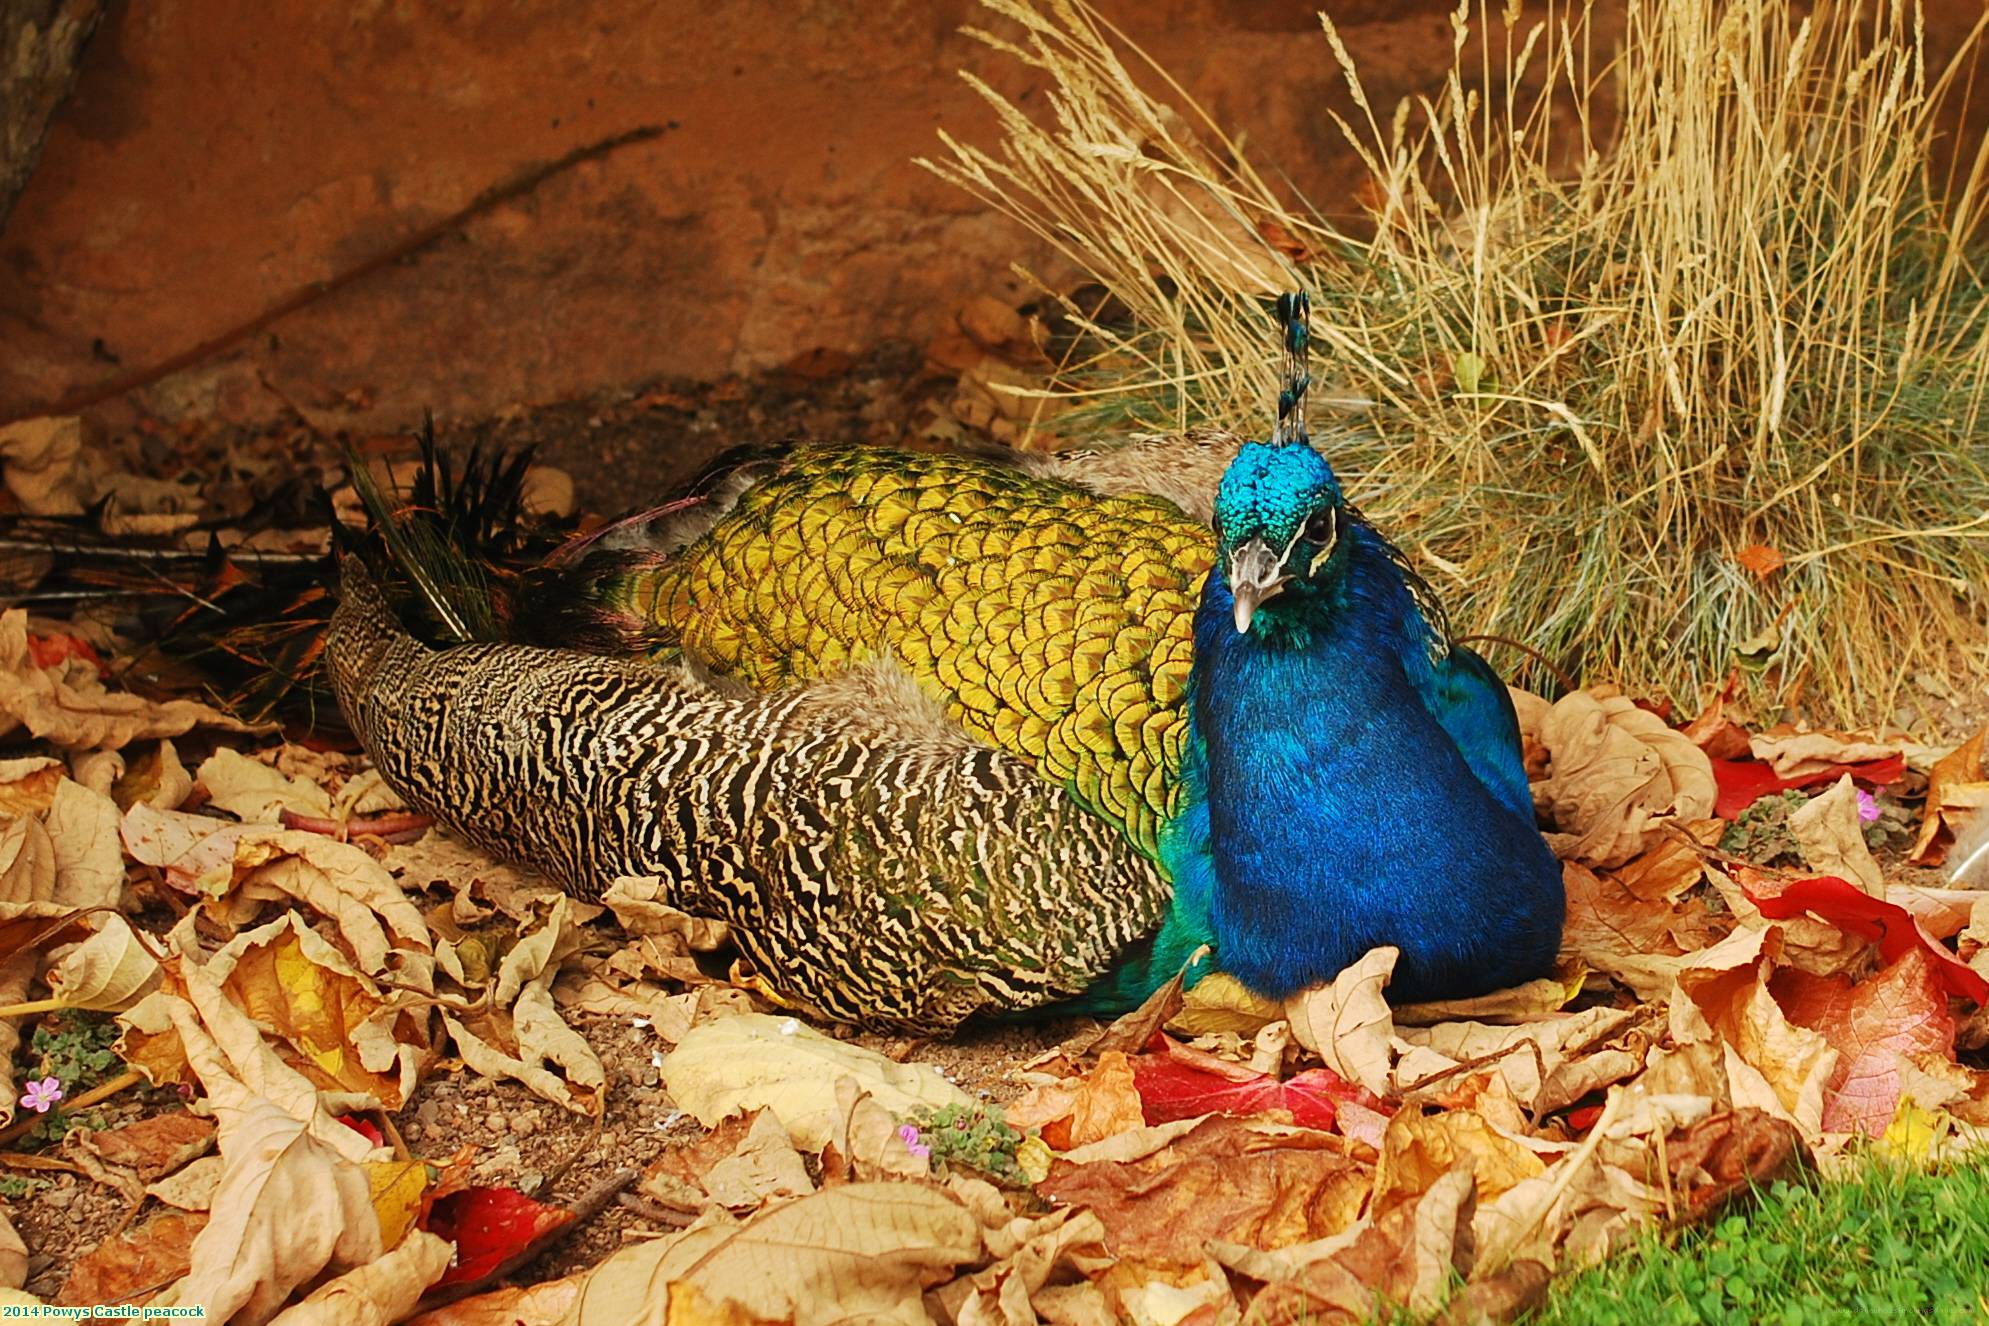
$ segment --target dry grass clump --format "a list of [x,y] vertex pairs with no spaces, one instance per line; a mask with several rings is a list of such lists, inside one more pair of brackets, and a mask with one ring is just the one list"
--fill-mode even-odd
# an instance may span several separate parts
[[1357,110],[1341,127],[1370,172],[1358,191],[1375,233],[1354,238],[1283,198],[1176,85],[1079,0],[987,0],[1022,36],[978,35],[1049,76],[1053,122],[1039,126],[984,86],[1006,136],[992,154],[946,139],[951,156],[931,168],[1016,217],[1124,303],[1131,323],[1087,324],[1089,355],[1064,366],[1048,390],[1086,407],[1067,418],[1172,427],[1206,421],[1261,432],[1273,378],[1265,299],[1292,283],[1313,292],[1325,390],[1372,407],[1331,453],[1361,503],[1415,553],[1468,629],[1518,636],[1588,672],[1692,700],[1738,665],[1777,697],[1845,721],[1884,718],[1902,675],[1983,670],[1989,597],[1989,297],[1968,242],[1989,207],[1989,154],[1934,179],[1935,110],[1977,48],[1979,25],[1954,66],[1929,74],[1913,10],[1820,0],[1806,18],[1781,0],[1625,0],[1627,31],[1617,51],[1600,50],[1586,7],[1456,11],[1453,69],[1437,97],[1375,108],[1329,19],[1320,56],[1339,62]]

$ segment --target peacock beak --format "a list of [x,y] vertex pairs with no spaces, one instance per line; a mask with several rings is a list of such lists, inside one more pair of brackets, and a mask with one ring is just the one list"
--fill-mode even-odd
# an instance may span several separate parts
[[1238,633],[1247,633],[1257,609],[1262,603],[1278,594],[1289,577],[1278,555],[1263,538],[1251,538],[1235,549],[1230,556],[1228,571],[1229,586],[1233,596],[1235,625]]

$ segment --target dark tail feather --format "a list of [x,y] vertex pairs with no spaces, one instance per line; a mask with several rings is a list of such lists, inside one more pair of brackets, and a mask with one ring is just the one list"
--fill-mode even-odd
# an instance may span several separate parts
[[743,493],[784,462],[791,449],[789,444],[743,445],[721,455],[664,503],[617,520],[565,545],[517,580],[509,638],[535,644],[617,656],[649,655],[676,643],[641,614],[615,606],[619,585],[629,577],[668,561],[731,510]]
[[[11,601],[61,610],[90,600],[114,604],[120,633],[149,641],[120,672],[127,685],[153,693],[197,688],[244,718],[292,717],[309,721],[337,712],[321,664],[325,633],[336,605],[335,553],[274,553],[224,548],[213,538],[203,551],[165,541],[102,535],[86,516],[72,521],[19,521],[0,528],[0,576],[12,579]],[[522,502],[530,453],[486,453],[474,448],[456,465],[439,454],[430,428],[420,434],[422,465],[406,493],[384,493],[364,466],[348,456],[349,469],[370,517],[365,531],[342,528],[323,497],[317,514],[331,530],[336,555],[359,556],[412,631],[433,643],[507,638],[516,588],[525,571],[557,549],[571,533],[571,523],[527,517]]]

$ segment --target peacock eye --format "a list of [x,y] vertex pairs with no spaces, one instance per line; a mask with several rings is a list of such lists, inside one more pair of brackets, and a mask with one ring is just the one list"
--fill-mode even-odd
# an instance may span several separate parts
[[1306,541],[1321,546],[1330,545],[1336,537],[1337,519],[1334,508],[1328,507],[1314,511],[1308,518],[1303,530],[1303,536]]

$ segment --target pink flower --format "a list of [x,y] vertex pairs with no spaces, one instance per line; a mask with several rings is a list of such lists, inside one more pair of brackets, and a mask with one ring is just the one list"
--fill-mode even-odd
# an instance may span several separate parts
[[21,1106],[32,1109],[38,1113],[45,1113],[57,1102],[64,1098],[59,1079],[50,1076],[40,1080],[29,1082],[19,1102]]
[[1880,819],[1881,811],[1874,796],[1867,790],[1861,788],[1856,791],[1860,823],[1869,824]]
[[922,1141],[922,1135],[917,1127],[911,1124],[902,1124],[898,1130],[898,1135],[913,1156],[923,1159],[929,1159],[932,1149]]

